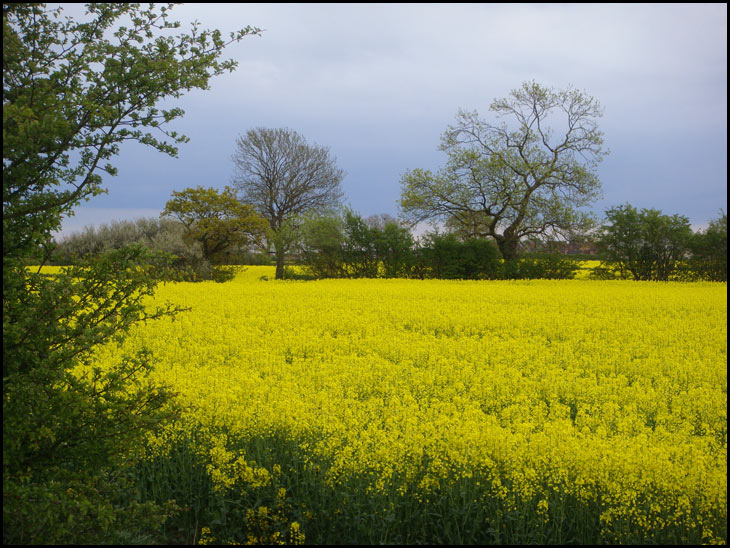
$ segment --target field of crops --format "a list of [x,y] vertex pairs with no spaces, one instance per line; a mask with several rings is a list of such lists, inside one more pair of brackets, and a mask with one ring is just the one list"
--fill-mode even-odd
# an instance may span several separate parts
[[571,280],[557,281],[324,280],[311,282],[273,281],[273,267],[250,267],[230,283],[171,283],[160,286],[156,299],[191,307],[190,311],[136,328],[121,348],[106,346],[97,354],[101,364],[146,345],[157,358],[155,375],[174,387],[184,408],[165,434],[150,440],[146,466],[139,468],[147,491],[158,498],[173,497],[188,508],[198,542],[430,543],[725,543],[727,514],[727,284]]

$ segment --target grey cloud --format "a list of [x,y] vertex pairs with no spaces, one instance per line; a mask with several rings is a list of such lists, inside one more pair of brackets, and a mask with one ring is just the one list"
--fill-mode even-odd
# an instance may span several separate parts
[[[717,214],[718,202],[726,202],[727,66],[727,6],[719,4],[273,4],[190,4],[175,7],[172,14],[184,22],[199,19],[203,27],[220,28],[224,33],[250,24],[265,29],[261,37],[248,37],[227,52],[239,62],[238,71],[211,81],[211,90],[190,94],[180,102],[187,115],[173,125],[192,139],[181,147],[178,161],[133,150],[119,158],[120,177],[108,181],[110,196],[103,198],[105,206],[161,208],[172,190],[201,184],[221,187],[229,182],[235,136],[254,126],[291,127],[317,143],[329,146],[348,175],[343,183],[348,201],[365,214],[386,212],[396,215],[400,173],[414,167],[437,168],[444,158],[437,150],[439,136],[459,108],[475,109],[488,117],[490,103],[530,79],[560,88],[570,84],[593,95],[606,109],[601,124],[613,153],[600,169],[605,195],[620,203],[657,197],[657,203],[676,213],[692,210],[693,221],[704,222]],[[687,177],[695,172],[694,195],[686,194]]]

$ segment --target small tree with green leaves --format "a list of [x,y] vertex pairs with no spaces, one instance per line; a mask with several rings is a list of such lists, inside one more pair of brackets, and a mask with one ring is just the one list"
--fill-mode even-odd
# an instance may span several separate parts
[[377,229],[369,226],[361,216],[350,209],[345,209],[343,217],[343,227],[344,235],[342,257],[347,276],[357,278],[363,277],[374,278],[378,276],[379,264],[376,247]]
[[323,214],[301,216],[298,220],[298,236],[296,250],[299,259],[305,268],[308,275],[318,278],[339,278],[345,275],[343,262],[344,230],[343,221],[340,215],[334,212]]
[[499,252],[496,246],[485,239],[471,238],[463,240],[453,233],[432,233],[426,235],[418,252],[421,270],[425,276],[442,279],[491,279],[500,277],[501,273],[499,258]]
[[382,265],[384,278],[406,277],[410,275],[410,270],[413,260],[413,252],[415,244],[412,234],[408,228],[400,225],[394,221],[387,221],[382,228],[375,228],[374,240],[376,256]]
[[696,232],[693,236],[690,243],[692,252],[691,269],[696,276],[702,279],[713,281],[727,281],[727,214],[722,211],[717,219],[711,220],[706,230]]
[[399,225],[393,218],[386,215],[374,216],[364,219],[352,210],[346,209],[340,212],[332,212],[322,215],[310,215],[300,218],[299,256],[311,275],[318,277],[405,277],[409,275],[413,257],[414,242],[410,231],[405,227]]
[[622,277],[630,277],[636,280],[668,281],[677,271],[681,262],[687,259],[692,232],[688,218],[680,215],[664,215],[660,210],[643,208],[639,210],[629,204],[610,208],[606,212],[606,221],[599,231],[598,242],[605,262],[616,265]]
[[180,221],[185,228],[185,240],[191,243],[198,242],[201,246],[204,259],[215,265],[225,252],[234,247],[261,245],[269,232],[269,225],[266,219],[257,214],[251,205],[241,203],[234,190],[227,186],[221,193],[213,188],[199,187],[172,192],[173,197],[166,204],[161,216],[173,217]]

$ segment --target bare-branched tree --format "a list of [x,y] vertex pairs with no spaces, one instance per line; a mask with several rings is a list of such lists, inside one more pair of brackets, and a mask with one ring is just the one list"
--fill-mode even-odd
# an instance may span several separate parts
[[308,144],[301,135],[290,129],[255,128],[236,140],[237,147],[233,157],[236,172],[232,182],[241,192],[241,199],[255,207],[259,214],[268,220],[272,235],[270,243],[274,247],[276,259],[276,279],[282,278],[285,257],[293,241],[292,225],[298,216],[309,212],[326,210],[338,205],[342,198],[341,183],[345,173],[336,164],[327,147]]

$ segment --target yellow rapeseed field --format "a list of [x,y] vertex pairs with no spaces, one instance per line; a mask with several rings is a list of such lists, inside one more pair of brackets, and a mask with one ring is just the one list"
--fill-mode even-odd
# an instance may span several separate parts
[[261,280],[263,274],[273,279],[272,267],[250,267],[230,283],[171,283],[160,286],[156,299],[191,307],[189,312],[135,328],[121,349],[107,345],[97,354],[101,363],[144,345],[158,358],[155,375],[175,388],[189,415],[171,431],[150,442],[150,459],[190,425],[212,433],[200,451],[210,458],[209,473],[221,489],[268,483],[278,470],[255,465],[226,441],[279,435],[295,441],[306,461],[303,466],[326,465],[322,481],[335,488],[358,479],[364,496],[393,493],[427,502],[450,486],[468,483],[478,505],[497,502],[503,512],[525,509],[548,520],[560,520],[567,501],[592,509],[603,542],[628,542],[638,534],[647,542],[672,529],[680,541],[686,531],[698,531],[704,543],[725,543],[727,511],[727,284],[573,280],[557,281],[326,280],[306,282]]

